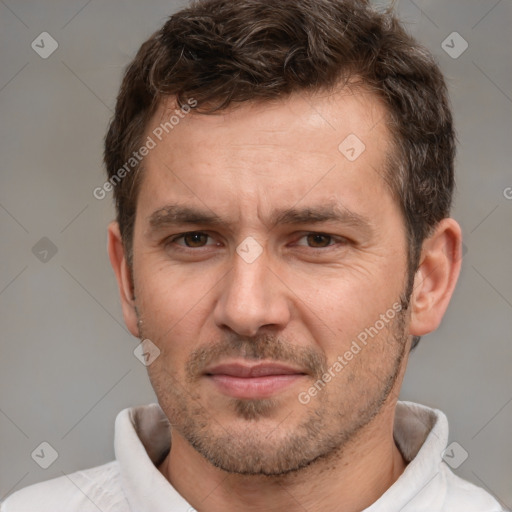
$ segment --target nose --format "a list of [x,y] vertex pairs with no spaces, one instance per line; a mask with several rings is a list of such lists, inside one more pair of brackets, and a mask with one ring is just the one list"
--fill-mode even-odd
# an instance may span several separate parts
[[217,326],[224,329],[228,328],[240,335],[247,336],[255,336],[263,327],[278,330],[282,330],[290,320],[290,304],[286,287],[280,279],[278,273],[270,268],[266,251],[264,251],[256,260],[251,262],[247,261],[236,252],[233,256],[233,264],[231,270],[222,281],[222,288],[214,310],[214,319]]

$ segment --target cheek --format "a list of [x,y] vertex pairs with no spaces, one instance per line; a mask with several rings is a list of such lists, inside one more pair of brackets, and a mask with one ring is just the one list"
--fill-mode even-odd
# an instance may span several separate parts
[[393,305],[398,303],[401,291],[400,283],[389,283],[393,286],[386,286],[379,282],[377,275],[366,272],[353,272],[349,270],[339,268],[336,275],[329,278],[316,279],[300,278],[289,284],[295,295],[300,300],[295,300],[297,321],[301,324],[305,324],[311,335],[330,360],[345,352],[359,335],[364,338],[365,329],[369,329],[379,321],[381,315],[392,309],[386,320],[394,316]]
[[193,314],[194,306],[200,302],[208,293],[212,286],[206,278],[207,274],[198,268],[185,272],[181,269],[167,264],[156,264],[148,262],[136,269],[135,276],[136,293],[141,309],[149,313],[153,322],[165,324],[168,328],[189,313]]
[[137,303],[142,323],[141,328],[142,334],[158,346],[161,352],[161,356],[158,360],[159,364],[155,366],[154,371],[163,364],[167,368],[172,368],[176,371],[183,367],[186,360],[194,346],[199,342],[201,330],[213,308],[211,301],[212,285],[208,283],[207,279],[201,279],[201,273],[186,276],[171,268],[162,268],[152,271],[150,265],[136,274],[136,291]]

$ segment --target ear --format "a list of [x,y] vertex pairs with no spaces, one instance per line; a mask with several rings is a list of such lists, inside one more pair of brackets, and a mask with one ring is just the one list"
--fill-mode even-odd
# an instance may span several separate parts
[[433,234],[423,242],[419,266],[415,276],[414,285],[411,300],[411,311],[410,334],[416,336],[422,336],[431,332],[438,328],[445,313],[454,290],[460,272],[462,255],[462,234],[460,226],[454,219],[446,218],[439,222]]
[[135,308],[135,302],[133,294],[133,285],[130,271],[125,254],[119,227],[118,222],[111,222],[108,227],[108,252],[111,264],[116,276],[119,289],[123,314],[125,322],[129,330],[134,336],[139,337],[138,323]]

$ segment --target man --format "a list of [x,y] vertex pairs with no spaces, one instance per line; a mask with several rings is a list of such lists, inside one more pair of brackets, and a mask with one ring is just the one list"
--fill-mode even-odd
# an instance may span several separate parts
[[448,436],[447,418],[439,411],[397,400],[409,353],[421,336],[438,328],[460,274],[461,228],[449,215],[453,185],[454,134],[444,81],[431,56],[406,34],[390,13],[377,13],[366,2],[334,0],[205,0],[176,14],[143,45],[126,72],[104,148],[109,180],[103,190],[114,189],[118,220],[109,226],[109,256],[118,281],[125,321],[132,334],[142,339],[141,350],[159,403],[121,411],[116,421],[116,461],[27,488],[8,498],[1,512],[36,511],[330,511],[499,511],[501,506],[483,490],[453,475],[442,459]]

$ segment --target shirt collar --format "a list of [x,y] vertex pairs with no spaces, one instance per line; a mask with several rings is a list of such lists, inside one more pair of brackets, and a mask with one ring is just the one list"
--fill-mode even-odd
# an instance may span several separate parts
[[115,424],[115,454],[119,464],[122,484],[132,512],[170,512],[189,512],[191,508],[189,503],[180,495],[155,466],[170,446],[170,436],[169,421],[158,404],[151,404],[123,410],[118,414]]
[[[153,404],[126,409],[120,412],[116,419],[115,428],[115,452],[119,465],[123,487],[133,512],[151,511],[156,512],[187,512],[191,510],[190,504],[181,496],[160,472],[157,467],[170,448],[170,423],[159,405]],[[396,482],[371,506],[365,511],[373,512],[396,509],[399,502],[404,506],[414,498],[422,488],[428,486],[438,473],[443,451],[446,447],[448,436],[448,423],[445,415],[440,411],[410,402],[397,402],[394,427],[395,441],[405,459],[410,463]]]

